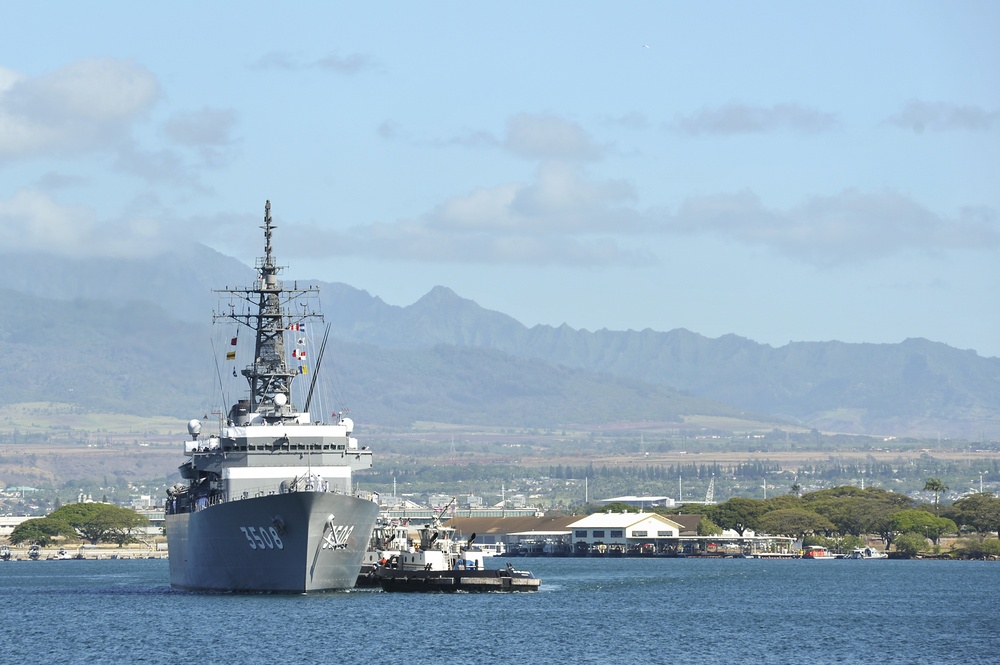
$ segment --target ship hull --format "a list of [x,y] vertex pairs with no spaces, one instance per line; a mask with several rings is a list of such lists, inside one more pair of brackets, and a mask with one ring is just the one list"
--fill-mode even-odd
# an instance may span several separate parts
[[378,504],[352,496],[323,492],[294,492],[252,498],[214,505],[196,512],[168,515],[166,521],[171,585],[176,588],[203,591],[296,593],[348,589],[354,587],[378,514]]

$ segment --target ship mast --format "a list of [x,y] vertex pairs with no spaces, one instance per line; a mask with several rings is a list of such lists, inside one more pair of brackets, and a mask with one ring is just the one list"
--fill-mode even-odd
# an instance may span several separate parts
[[[240,371],[248,379],[250,390],[250,410],[275,419],[296,413],[291,398],[291,386],[299,368],[290,369],[286,361],[284,334],[286,330],[298,332],[304,329],[303,321],[311,318],[322,319],[322,315],[309,306],[308,298],[318,298],[318,287],[299,288],[296,282],[292,288],[286,288],[277,275],[285,268],[277,265],[272,252],[271,238],[274,229],[268,200],[265,204],[264,224],[260,228],[264,230],[265,243],[264,256],[257,259],[256,266],[258,277],[253,286],[222,289],[215,292],[230,294],[229,312],[215,313],[214,320],[229,319],[247,327],[255,332],[255,345],[254,360]],[[236,312],[235,300],[243,300],[248,305],[244,311]]]

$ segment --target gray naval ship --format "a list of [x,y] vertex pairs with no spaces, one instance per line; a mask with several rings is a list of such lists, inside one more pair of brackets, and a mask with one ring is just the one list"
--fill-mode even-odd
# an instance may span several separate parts
[[[217,290],[230,301],[213,318],[237,323],[237,331],[248,328],[255,337],[253,361],[240,370],[249,383],[248,399],[239,399],[219,421],[217,433],[204,434],[199,420],[189,421],[185,453],[189,458],[179,469],[186,482],[175,485],[167,492],[166,521],[171,586],[205,591],[294,593],[346,589],[354,587],[379,511],[377,497],[357,495],[352,488],[352,471],[372,467],[372,452],[352,438],[353,421],[336,413],[331,423],[313,422],[308,412],[326,343],[325,335],[313,373],[288,360],[285,336],[300,338],[308,320],[322,320],[311,304],[319,301],[316,287],[288,288],[277,278],[281,268],[276,265],[271,246],[273,227],[269,200],[265,205],[264,229],[265,253],[257,262],[258,277],[251,287]],[[302,410],[292,404],[292,383],[295,378],[312,378]],[[302,357],[296,347],[290,351],[293,360]]]

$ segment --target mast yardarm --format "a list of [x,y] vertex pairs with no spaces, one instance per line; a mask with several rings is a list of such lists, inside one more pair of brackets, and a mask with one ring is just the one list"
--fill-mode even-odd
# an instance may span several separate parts
[[[291,387],[293,380],[299,373],[299,367],[290,368],[287,363],[284,336],[286,330],[293,330],[299,335],[304,328],[303,320],[323,318],[309,302],[318,298],[318,287],[298,288],[297,283],[287,289],[277,276],[285,268],[277,265],[272,253],[271,239],[274,226],[270,212],[270,200],[265,205],[263,230],[265,239],[264,256],[257,259],[256,268],[258,277],[253,286],[215,290],[230,295],[229,311],[215,314],[213,320],[229,319],[247,327],[255,333],[254,360],[240,371],[248,379],[250,391],[250,410],[275,419],[293,415],[296,411],[291,398]],[[243,311],[237,311],[237,300],[243,300]]]

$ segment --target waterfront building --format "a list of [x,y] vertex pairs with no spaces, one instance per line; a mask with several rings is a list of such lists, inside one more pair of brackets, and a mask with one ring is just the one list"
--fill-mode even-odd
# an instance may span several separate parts
[[603,512],[590,515],[570,524],[572,549],[574,553],[581,554],[593,553],[600,554],[612,553],[619,554],[661,554],[671,552],[676,552],[683,526],[677,522],[655,513],[617,513]]

